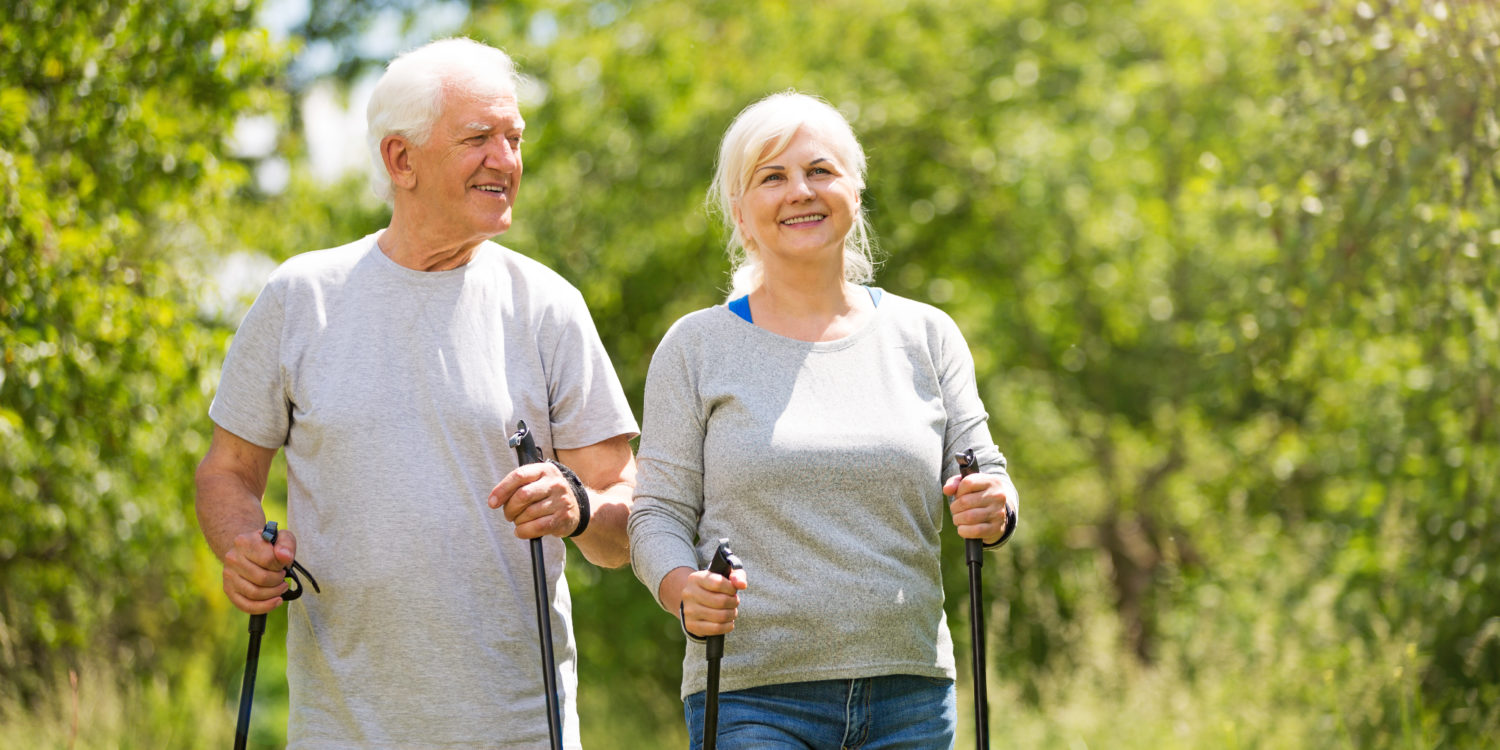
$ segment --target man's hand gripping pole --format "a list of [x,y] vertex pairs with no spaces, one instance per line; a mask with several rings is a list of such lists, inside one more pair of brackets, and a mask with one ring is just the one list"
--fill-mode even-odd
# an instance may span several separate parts
[[[562,750],[562,728],[560,707],[557,692],[557,685],[550,612],[550,600],[547,584],[542,539],[534,538],[530,540],[530,547],[537,612],[550,744],[552,750]],[[517,430],[509,439],[508,444],[516,450],[518,465],[523,466],[534,463],[543,463],[545,459],[524,421],[518,421]]]
[[[249,722],[258,667],[260,645],[266,626],[266,614],[253,614],[249,622],[249,642],[236,731],[235,750],[244,750],[248,739]],[[298,572],[307,577],[315,592],[321,592],[318,584],[310,572],[294,559],[283,571],[287,579],[291,581],[288,590],[281,595],[282,600],[288,602],[298,599],[304,593]],[[266,524],[261,533],[261,539],[274,546],[279,534],[277,522],[271,521]]]

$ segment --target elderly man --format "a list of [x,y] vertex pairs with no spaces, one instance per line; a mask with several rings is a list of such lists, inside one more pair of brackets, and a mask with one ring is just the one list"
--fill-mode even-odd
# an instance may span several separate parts
[[[629,560],[625,527],[636,470],[629,442],[638,429],[580,293],[555,272],[489,240],[509,228],[522,173],[522,132],[512,62],[503,52],[469,40],[438,41],[394,59],[371,96],[368,117],[380,191],[394,208],[387,228],[347,245],[294,256],[273,274],[237,331],[210,414],[215,424],[212,444],[197,473],[197,512],[205,538],[223,563],[224,590],[235,606],[252,615],[276,608],[286,587],[281,570],[295,557],[316,575],[322,590],[289,610],[288,665],[291,699],[289,748],[533,748],[545,746],[548,730],[527,539],[543,538],[566,744],[577,747],[576,666],[562,539],[569,536],[590,562],[612,568]],[[284,447],[288,474],[288,528],[272,546],[258,535],[266,521],[261,504],[270,462]],[[506,439],[524,419],[540,448],[576,473],[582,488],[553,463],[519,466]]]

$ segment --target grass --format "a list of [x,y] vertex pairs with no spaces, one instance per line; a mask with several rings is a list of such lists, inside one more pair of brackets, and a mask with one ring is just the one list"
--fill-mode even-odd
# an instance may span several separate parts
[[[994,747],[1033,747],[1072,750],[1167,750],[1209,747],[1235,749],[1485,747],[1487,736],[1444,738],[1442,718],[1422,703],[1421,676],[1430,665],[1412,634],[1389,628],[1371,640],[1353,638],[1322,586],[1276,583],[1314,579],[1283,564],[1279,575],[1223,570],[1226,592],[1211,603],[1183,606],[1178,617],[1165,619],[1156,663],[1143,666],[1121,648],[1118,627],[1104,604],[1089,603],[1073,648],[1044,673],[1008,674],[993,669],[989,675],[991,742]],[[52,686],[36,705],[23,706],[0,684],[0,748],[119,749],[225,747],[232,742],[246,640],[243,616],[230,612],[222,631],[192,660],[146,674],[101,656],[88,659],[52,679]],[[585,744],[591,750],[655,750],[687,747],[675,680],[667,685],[637,677],[586,670],[579,703]],[[283,617],[272,617],[263,643],[251,738],[255,748],[284,747],[287,711]],[[970,679],[960,674],[958,748],[973,747]],[[1007,646],[998,632],[990,642],[992,658]],[[1475,704],[1471,710],[1489,716],[1493,725],[1494,710]],[[1003,631],[1003,620],[990,618]]]
[[[1101,652],[1095,662],[1043,676],[1040,702],[1031,705],[1020,699],[1020,685],[1000,674],[990,674],[991,740],[994,747],[1037,747],[1075,749],[1274,748],[1428,748],[1439,744],[1422,718],[1415,677],[1416,651],[1406,650],[1369,661],[1364,669],[1322,675],[1269,664],[1242,673],[1234,663],[1187,680],[1172,666],[1145,668]],[[0,748],[187,748],[228,746],[232,741],[239,674],[226,675],[206,657],[170,674],[137,678],[100,659],[60,677],[39,706],[23,711],[11,701],[0,707]],[[597,684],[584,686],[581,710],[586,747],[602,750],[658,749],[687,746],[676,694],[651,695],[650,686]],[[284,747],[285,715],[284,686],[275,654],[267,654],[257,698],[252,746],[260,748]],[[958,748],[973,746],[972,701],[967,678],[960,682]],[[1357,739],[1349,724],[1367,725],[1374,717],[1362,713],[1387,700],[1397,708],[1382,727]],[[266,652],[281,650],[268,638]]]
[[235,718],[228,710],[216,710],[223,697],[206,662],[186,665],[180,674],[151,676],[143,679],[121,674],[119,668],[100,658],[58,677],[40,704],[25,710],[8,697],[0,709],[0,747],[79,750],[123,750],[228,746],[232,740]]

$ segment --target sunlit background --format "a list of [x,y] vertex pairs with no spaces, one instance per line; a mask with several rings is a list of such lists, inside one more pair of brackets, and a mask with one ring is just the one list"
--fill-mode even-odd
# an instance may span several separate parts
[[[702,206],[718,138],[740,107],[787,87],[822,95],[848,115],[871,159],[866,204],[883,250],[877,285],[948,310],[968,337],[994,433],[1024,497],[1022,532],[985,567],[992,739],[995,748],[1485,748],[1500,732],[1500,157],[1496,78],[1500,15],[1493,2],[928,0],[829,0],[825,2],[276,0],[12,0],[0,29],[0,748],[152,748],[228,746],[244,662],[247,620],[220,593],[220,569],[195,527],[191,476],[211,433],[206,411],[233,328],[274,265],[295,253],[344,243],[384,226],[389,213],[365,185],[363,107],[375,75],[392,55],[438,36],[467,35],[507,49],[525,74],[526,174],[513,228],[500,241],[555,268],[582,290],[635,408],[655,342],[680,315],[723,300],[724,236]],[[685,747],[678,688],[682,634],[628,571],[598,571],[574,554],[569,566],[581,652],[583,741],[592,749]],[[262,655],[251,746],[282,747],[287,713],[283,615],[275,613]],[[960,748],[972,745],[965,569],[951,531],[944,550],[950,620],[960,654]],[[277,463],[267,495],[268,517],[284,519],[284,469]]]

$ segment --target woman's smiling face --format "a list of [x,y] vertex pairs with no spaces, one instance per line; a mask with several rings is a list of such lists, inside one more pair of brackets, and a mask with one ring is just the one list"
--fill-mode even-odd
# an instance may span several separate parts
[[781,261],[805,263],[811,261],[836,261],[842,266],[844,241],[853,226],[859,207],[859,189],[855,178],[837,158],[827,138],[801,127],[781,152],[761,159],[752,171],[748,187],[735,204],[735,219],[748,247],[760,253],[769,270]]

